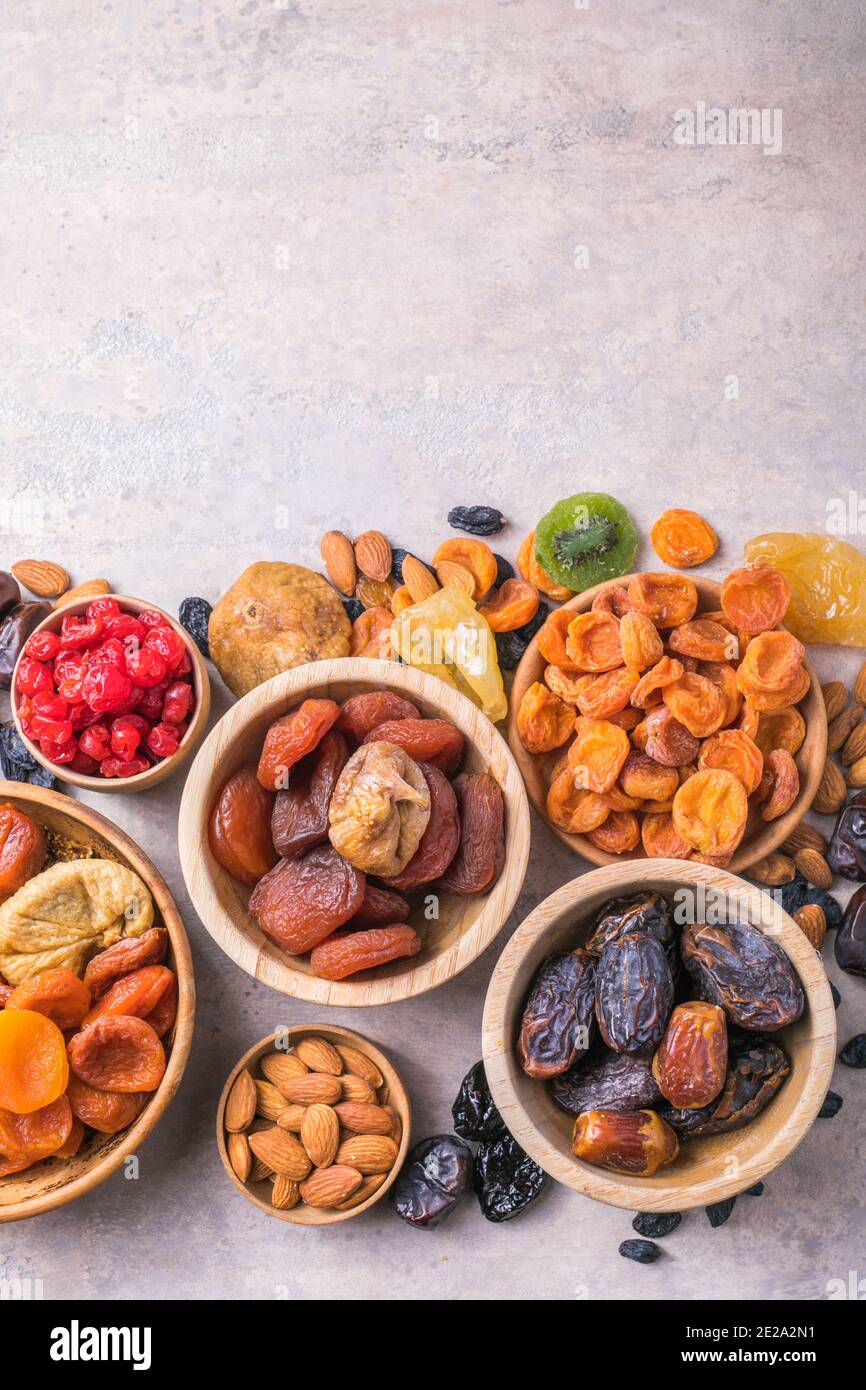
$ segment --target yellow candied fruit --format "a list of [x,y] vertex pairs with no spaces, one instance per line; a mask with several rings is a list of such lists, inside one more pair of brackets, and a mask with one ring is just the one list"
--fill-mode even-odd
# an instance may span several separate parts
[[467,695],[494,723],[504,719],[507,713],[507,702],[493,633],[485,619],[479,615],[473,600],[457,589],[444,587],[422,602],[402,610],[395,619],[392,630],[395,649],[405,663],[442,679]]
[[861,647],[866,646],[866,555],[854,546],[831,535],[818,533],[767,533],[747,541],[744,550],[747,561],[764,560],[783,572],[792,596],[783,623],[804,643],[826,643]]

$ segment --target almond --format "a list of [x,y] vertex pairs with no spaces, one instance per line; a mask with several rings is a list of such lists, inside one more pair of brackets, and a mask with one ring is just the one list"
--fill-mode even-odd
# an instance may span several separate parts
[[304,1105],[321,1104],[332,1105],[341,1099],[342,1088],[338,1078],[328,1074],[309,1072],[302,1076],[289,1077],[279,1082],[278,1088],[286,1100],[294,1104]]
[[773,853],[752,866],[748,871],[749,876],[757,882],[766,886],[780,886],[792,881],[796,874],[795,862],[785,854]]
[[282,1081],[299,1076],[306,1075],[309,1070],[297,1055],[277,1052],[273,1052],[263,1057],[259,1063],[261,1070],[267,1079],[275,1085],[279,1085]]
[[854,697],[857,702],[866,706],[866,663],[864,663],[859,672],[854,685]]
[[816,950],[820,950],[826,934],[826,918],[823,910],[819,905],[807,904],[796,910],[793,915],[795,921]]
[[408,587],[414,603],[419,603],[430,597],[439,590],[439,585],[434,575],[422,562],[412,555],[406,555],[402,562],[402,572],[404,585]]
[[847,775],[847,786],[858,789],[866,786],[866,755],[857,760],[848,768]]
[[301,1144],[290,1134],[275,1126],[250,1135],[249,1142],[252,1152],[271,1168],[274,1173],[299,1181],[306,1177],[311,1167],[310,1159]]
[[385,1136],[364,1134],[366,1135],[352,1135],[344,1140],[339,1146],[336,1157],[336,1163],[349,1165],[365,1175],[389,1171],[396,1160],[398,1153],[397,1144],[390,1138]]
[[256,1088],[249,1071],[243,1069],[238,1075],[231,1089],[226,1103],[224,1115],[224,1127],[230,1132],[239,1132],[247,1128],[252,1121],[256,1110]]
[[17,580],[34,595],[41,598],[57,598],[69,588],[70,576],[64,568],[52,562],[36,560],[23,560],[12,565],[11,570]]
[[792,830],[780,847],[783,852],[793,856],[799,850],[803,848],[812,848],[825,855],[828,849],[827,840],[816,828],[805,822],[802,822]]
[[848,693],[843,681],[831,681],[822,687],[828,725],[845,708],[848,698]]
[[294,1207],[300,1201],[300,1188],[299,1183],[283,1175],[277,1175],[272,1190],[271,1200],[274,1207],[280,1210],[288,1210]]
[[300,1140],[315,1167],[324,1168],[333,1163],[340,1141],[340,1124],[335,1109],[323,1104],[313,1104],[306,1109],[301,1123]]
[[255,1080],[256,1100],[256,1113],[263,1118],[275,1121],[286,1107],[288,1103],[276,1086],[268,1081]]
[[345,1073],[340,1077],[343,1101],[352,1101],[370,1104],[376,1104],[376,1094],[370,1084],[359,1076],[349,1073]]
[[388,1175],[383,1173],[366,1176],[355,1193],[345,1201],[337,1204],[337,1209],[343,1211],[353,1209],[363,1203],[377,1191],[386,1180]]
[[249,1143],[245,1134],[241,1133],[232,1133],[228,1135],[227,1146],[227,1154],[233,1171],[242,1183],[246,1183],[250,1176],[252,1164],[252,1156]]
[[360,1187],[363,1180],[362,1174],[356,1169],[345,1165],[332,1165],[326,1168],[316,1170],[300,1186],[300,1195],[308,1206],[324,1208],[335,1207],[344,1202]]
[[857,724],[848,737],[842,749],[841,758],[844,766],[848,767],[866,754],[866,721]]
[[370,530],[357,537],[354,542],[354,555],[357,566],[361,573],[371,579],[383,583],[388,580],[392,569],[392,553],[390,544],[381,532]]
[[367,1055],[348,1045],[337,1043],[336,1048],[343,1062],[346,1072],[360,1077],[376,1090],[384,1084],[384,1080],[380,1071]]
[[831,759],[827,758],[817,792],[812,805],[813,810],[820,814],[835,815],[845,801],[847,793],[845,779],[837,765]]
[[454,588],[464,593],[469,597],[474,597],[475,591],[475,580],[473,574],[468,568],[456,561],[443,560],[436,568],[436,575],[443,588]]
[[325,533],[320,543],[320,553],[328,575],[336,587],[347,596],[351,596],[354,592],[357,576],[355,553],[351,542],[345,534],[339,531],[333,530]]
[[335,1111],[343,1128],[355,1134],[382,1135],[390,1135],[392,1126],[391,1117],[381,1106],[356,1102],[342,1102],[335,1107]]
[[344,1069],[342,1059],[334,1047],[322,1038],[315,1036],[305,1036],[296,1044],[296,1054],[311,1071],[339,1076]]
[[796,867],[802,875],[809,882],[815,886],[826,891],[831,889],[833,881],[832,871],[823,855],[811,848],[804,848],[795,854],[795,861]]
[[402,1141],[403,1127],[401,1117],[394,1107],[386,1104],[383,1108],[384,1112],[389,1118],[391,1123],[390,1136],[399,1147]]
[[277,1125],[281,1128],[292,1132],[299,1133],[304,1115],[308,1107],[302,1105],[285,1102],[285,1107],[276,1120]]
[[85,582],[67,590],[55,602],[55,608],[60,608],[69,603],[86,599],[90,600],[111,593],[111,587],[108,581],[102,577]]
[[248,1180],[251,1183],[257,1183],[274,1177],[273,1171],[258,1157],[253,1156],[251,1169]]
[[828,729],[828,751],[837,752],[843,747],[849,735],[861,720],[863,713],[863,707],[857,703],[844,709],[830,723]]

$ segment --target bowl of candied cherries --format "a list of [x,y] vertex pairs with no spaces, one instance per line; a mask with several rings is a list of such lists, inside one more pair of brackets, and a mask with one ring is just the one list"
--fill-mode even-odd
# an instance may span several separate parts
[[68,783],[97,791],[142,790],[168,777],[192,751],[205,727],[210,705],[209,679],[203,658],[178,623],[152,604],[126,596],[107,595],[67,605],[51,614],[29,637],[16,664],[11,691],[13,715],[19,734],[42,765]]

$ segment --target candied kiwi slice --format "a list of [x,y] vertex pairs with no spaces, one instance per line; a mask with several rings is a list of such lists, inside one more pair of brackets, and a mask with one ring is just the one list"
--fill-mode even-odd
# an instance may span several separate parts
[[615,498],[603,493],[581,493],[559,501],[549,510],[536,527],[536,559],[547,574],[558,584],[577,592],[627,573],[633,565],[638,537],[628,512]]

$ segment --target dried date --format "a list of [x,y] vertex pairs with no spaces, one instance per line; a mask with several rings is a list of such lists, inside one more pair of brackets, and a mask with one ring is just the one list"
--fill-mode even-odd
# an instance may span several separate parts
[[490,1092],[483,1061],[478,1061],[464,1077],[452,1108],[454,1130],[461,1138],[478,1142],[493,1139],[505,1131],[505,1125]]
[[866,880],[866,789],[857,791],[841,808],[834,826],[827,857],[829,865],[834,872],[850,880],[859,881]]
[[497,1223],[512,1219],[526,1209],[541,1193],[546,1185],[547,1177],[543,1169],[529,1157],[513,1137],[506,1131],[495,1138],[482,1140],[475,1157],[474,1186],[482,1214],[487,1220]]
[[835,944],[835,954],[837,962],[842,969],[849,973],[866,976],[866,886],[856,891],[847,904],[841,929],[838,933]]
[[679,1005],[673,1010],[664,1035],[653,1059],[653,1073],[665,1099],[673,1106],[696,1109],[712,1104],[725,1083],[728,1047],[727,1030],[723,1010],[716,1005],[698,1001],[690,1001]]
[[595,1009],[601,1035],[604,1041],[613,1051],[647,1055],[655,1050],[664,1033],[673,1003],[673,978],[664,949],[655,938],[640,932],[632,932],[613,940],[604,950],[597,969]]
[[685,924],[680,943],[683,962],[699,989],[702,998],[723,1008],[729,1019],[740,1027],[753,1031],[773,1032],[795,1021],[802,1015],[805,1000],[801,983],[786,954],[777,943],[749,923],[732,922],[717,926]]
[[518,1050],[523,1069],[528,1075],[538,1078],[549,1078],[563,1073],[585,1054],[590,1045],[595,997],[595,961],[584,949],[553,954],[543,964],[535,978],[523,1013],[518,1043]]
[[661,1101],[662,1097],[652,1071],[651,1058],[613,1052],[599,1041],[587,1057],[551,1081],[551,1094],[561,1109],[573,1115],[594,1109],[608,1109],[624,1112],[652,1108]]
[[673,914],[670,905],[659,893],[648,891],[632,895],[611,899],[606,902],[596,917],[591,931],[586,942],[586,950],[598,958],[611,942],[629,933],[641,932],[656,939],[667,950],[674,942]]
[[584,1111],[574,1122],[572,1145],[575,1156],[593,1165],[618,1173],[651,1176],[661,1167],[673,1161],[680,1149],[676,1133],[655,1111],[646,1109],[627,1113],[603,1109]]
[[453,1211],[466,1194],[472,1181],[473,1157],[471,1148],[465,1141],[452,1135],[435,1135],[420,1142],[412,1150],[390,1193],[390,1201],[397,1214],[413,1228],[425,1230],[434,1229]]
[[684,1140],[731,1132],[740,1129],[755,1119],[774,1097],[790,1073],[790,1062],[780,1047],[767,1038],[737,1035],[731,1042],[727,1073],[721,1093],[712,1104],[701,1109],[663,1108],[660,1113]]

